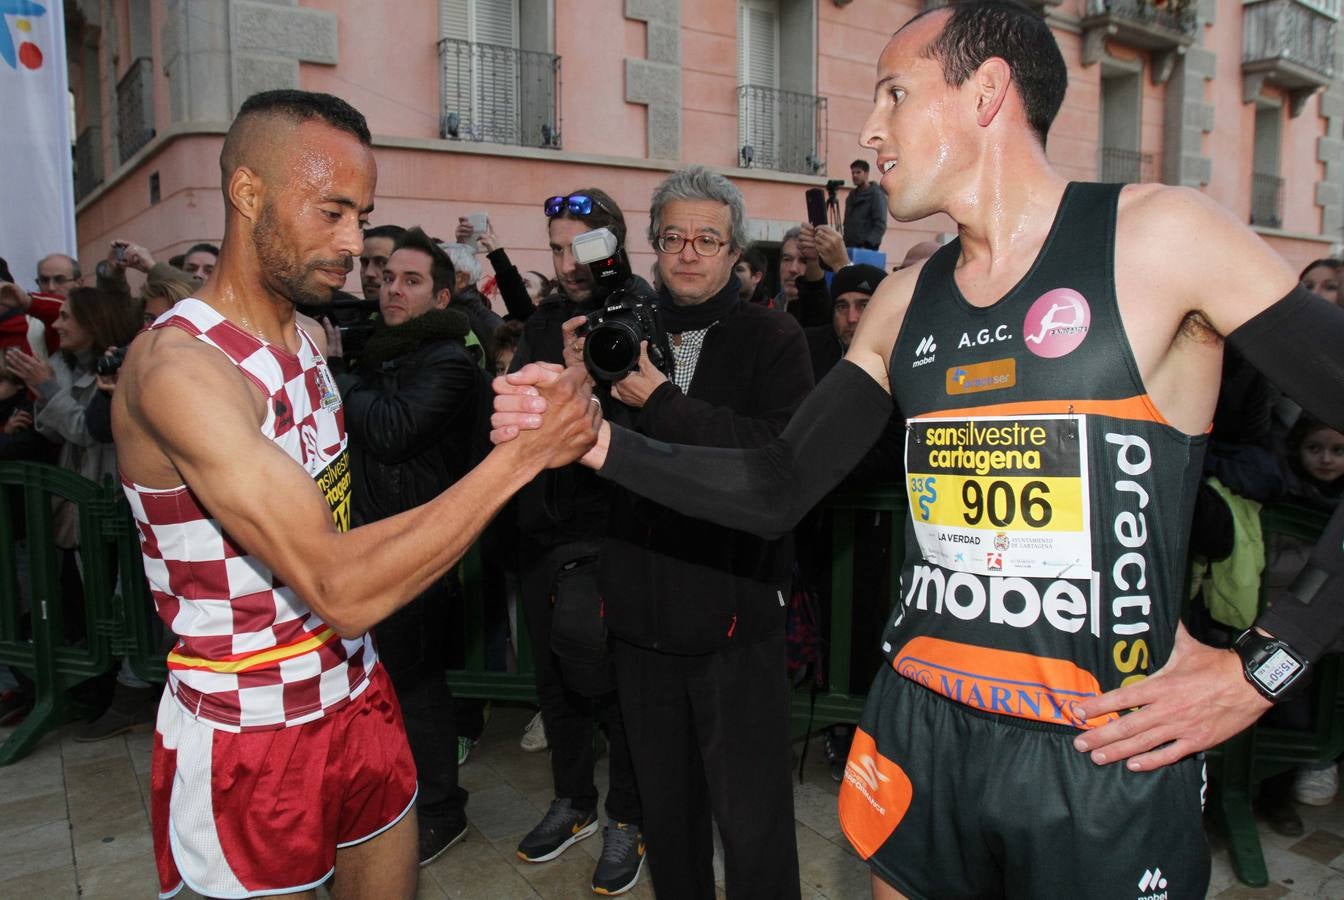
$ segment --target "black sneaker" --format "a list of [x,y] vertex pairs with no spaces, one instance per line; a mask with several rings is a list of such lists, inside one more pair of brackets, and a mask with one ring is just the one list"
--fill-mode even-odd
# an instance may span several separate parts
[[637,825],[610,821],[603,829],[603,849],[592,879],[592,892],[601,895],[618,895],[627,892],[637,884],[645,859],[645,847],[641,831]]
[[419,825],[418,846],[418,857],[420,868],[429,865],[447,850],[464,839],[469,828],[465,820],[459,825],[450,824],[442,825]]
[[555,799],[541,822],[525,836],[518,846],[517,855],[521,860],[537,863],[554,859],[575,843],[594,834],[599,826],[595,811],[587,811],[574,808],[569,798]]
[[850,746],[852,742],[852,735],[847,727],[842,725],[838,725],[826,730],[823,741],[823,752],[828,762],[831,778],[837,783],[843,782],[845,769]]
[[111,704],[99,718],[82,726],[73,736],[75,742],[95,742],[111,738],[152,724],[155,720],[157,704],[162,694],[162,689],[153,687],[129,687],[117,681]]

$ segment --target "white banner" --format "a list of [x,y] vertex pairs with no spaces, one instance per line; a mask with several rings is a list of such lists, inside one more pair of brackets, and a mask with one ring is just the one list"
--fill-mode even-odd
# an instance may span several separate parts
[[0,161],[0,257],[5,258],[17,283],[34,291],[37,260],[52,252],[77,255],[74,206],[67,69],[62,0],[0,0]]

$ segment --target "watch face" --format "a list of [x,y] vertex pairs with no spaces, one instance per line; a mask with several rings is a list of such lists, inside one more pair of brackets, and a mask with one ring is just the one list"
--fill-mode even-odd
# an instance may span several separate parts
[[1289,682],[1302,667],[1298,661],[1281,648],[1277,648],[1265,661],[1256,666],[1252,673],[1252,677],[1270,693],[1276,693]]

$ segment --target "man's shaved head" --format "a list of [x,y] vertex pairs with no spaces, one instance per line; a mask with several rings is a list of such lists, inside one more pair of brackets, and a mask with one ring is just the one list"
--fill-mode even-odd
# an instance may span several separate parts
[[275,167],[296,126],[307,121],[315,120],[353,135],[365,146],[371,145],[371,136],[364,116],[340,98],[328,94],[291,90],[275,90],[254,94],[245,101],[226,136],[220,159],[222,188],[226,191],[230,179],[240,167],[250,168],[265,180],[274,180]]

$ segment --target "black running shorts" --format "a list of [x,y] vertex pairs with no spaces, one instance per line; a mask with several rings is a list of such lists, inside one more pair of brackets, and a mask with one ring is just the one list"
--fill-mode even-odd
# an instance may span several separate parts
[[839,800],[840,823],[852,845],[880,877],[913,900],[963,898],[1086,898],[1097,900],[1203,900],[1209,881],[1209,851],[1201,821],[1205,781],[1202,755],[1150,773],[1132,773],[1121,764],[1099,767],[1071,746],[1077,731],[1057,725],[984,712],[949,700],[884,667],[875,680],[850,752]]

